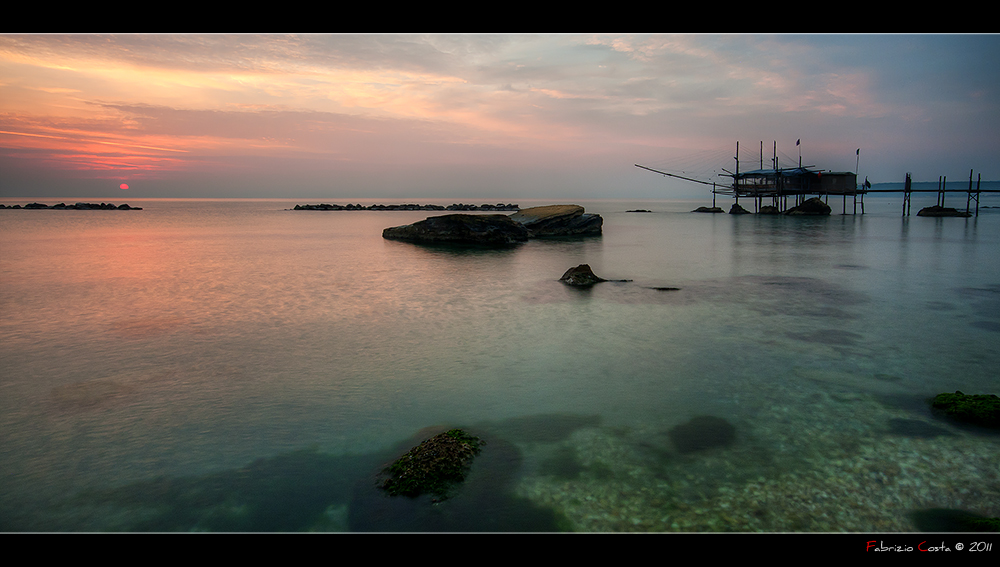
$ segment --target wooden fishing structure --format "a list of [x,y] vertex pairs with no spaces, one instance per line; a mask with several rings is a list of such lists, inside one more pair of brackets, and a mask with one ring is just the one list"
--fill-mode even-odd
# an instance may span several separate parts
[[[770,167],[764,168],[763,145],[761,141],[760,168],[740,171],[739,145],[737,141],[734,171],[722,170],[726,173],[718,175],[731,178],[727,183],[710,182],[634,164],[640,168],[667,176],[702,184],[712,187],[713,201],[712,208],[716,209],[716,194],[732,196],[738,206],[740,198],[751,199],[754,204],[754,212],[762,212],[765,201],[770,201],[768,212],[788,210],[790,198],[793,206],[801,205],[810,196],[821,197],[828,203],[830,196],[842,196],[843,214],[847,214],[846,208],[847,198],[851,197],[853,204],[853,214],[857,214],[859,204],[864,215],[864,196],[869,193],[904,193],[903,216],[910,215],[911,194],[915,192],[937,192],[938,196],[936,207],[944,209],[945,194],[949,192],[967,193],[967,204],[965,213],[950,216],[972,216],[971,205],[975,202],[975,213],[978,217],[980,193],[1000,191],[995,189],[980,189],[981,174],[973,189],[973,173],[971,169],[968,189],[946,189],[946,177],[939,178],[938,189],[916,189],[912,187],[911,174],[907,173],[903,189],[873,189],[867,178],[859,185],[857,181],[858,172],[841,172],[817,169],[815,165],[803,166],[800,152],[797,166],[791,167],[779,167],[775,141]],[[858,163],[860,159],[860,147],[856,152]],[[800,147],[800,139],[795,145]]]

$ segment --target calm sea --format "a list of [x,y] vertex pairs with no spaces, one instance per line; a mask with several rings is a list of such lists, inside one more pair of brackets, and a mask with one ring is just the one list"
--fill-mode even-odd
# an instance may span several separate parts
[[[579,202],[605,219],[603,237],[531,241],[508,251],[432,248],[381,239],[381,229],[422,220],[436,212],[291,211],[305,200],[126,200],[143,211],[0,210],[0,529],[7,531],[914,531],[931,529],[956,511],[1000,517],[1000,437],[945,421],[930,412],[927,399],[940,392],[1000,393],[1000,209],[983,208],[977,218],[901,218],[899,197],[868,198],[865,215],[840,214],[819,218],[689,213],[706,200]],[[465,484],[444,502],[385,497],[373,486],[381,466],[445,427],[463,427],[487,441]],[[566,269],[585,262],[604,278],[626,280],[573,290],[557,281]],[[5,204],[62,201],[66,199],[6,199]],[[334,203],[401,203],[359,198]]]

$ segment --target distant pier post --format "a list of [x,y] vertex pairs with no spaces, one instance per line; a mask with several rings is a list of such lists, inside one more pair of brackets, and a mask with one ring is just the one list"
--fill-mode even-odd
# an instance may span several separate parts
[[973,170],[970,169],[970,173],[969,186],[967,200],[966,214],[970,213],[971,200],[975,200],[976,204],[975,214],[978,218],[980,190],[981,174],[980,174],[976,184],[976,189],[974,193],[973,188]]
[[906,175],[904,186],[904,194],[902,210],[902,216],[909,216],[910,207],[911,191],[911,174],[908,172]]

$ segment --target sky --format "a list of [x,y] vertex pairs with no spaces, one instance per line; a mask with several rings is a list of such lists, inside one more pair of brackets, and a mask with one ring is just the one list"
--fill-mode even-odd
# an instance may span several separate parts
[[971,169],[984,180],[1000,180],[1000,35],[849,35],[461,34],[439,35],[391,34],[216,35],[212,34],[0,34],[0,197],[160,197],[370,199],[466,198],[471,200],[664,198],[704,195],[706,187],[639,169],[635,164],[724,184],[723,169],[733,171],[738,143],[741,171],[769,164],[774,152],[781,167],[802,164],[833,171],[854,171],[873,183],[901,182],[909,171],[915,181],[967,180]]

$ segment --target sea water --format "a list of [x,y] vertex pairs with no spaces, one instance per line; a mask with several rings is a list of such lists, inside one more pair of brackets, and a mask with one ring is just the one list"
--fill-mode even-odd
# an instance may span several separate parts
[[[429,247],[382,239],[381,230],[441,213],[424,211],[293,211],[303,201],[130,199],[142,211],[0,210],[0,529],[15,531],[918,531],[928,511],[949,509],[996,518],[1000,438],[941,419],[926,401],[939,392],[998,393],[1000,354],[1000,216],[986,196],[978,218],[901,217],[899,198],[868,198],[863,216],[832,198],[833,216],[803,217],[690,213],[702,200],[579,202],[605,219],[603,236],[531,241],[505,250]],[[443,501],[386,497],[375,486],[382,467],[409,448],[449,427],[463,427],[487,441],[465,482]],[[683,450],[683,425],[699,415],[718,419],[698,450]],[[562,272],[581,263],[609,280],[586,290],[559,283]],[[391,202],[360,198],[338,204]],[[446,205],[458,200],[408,200]]]

